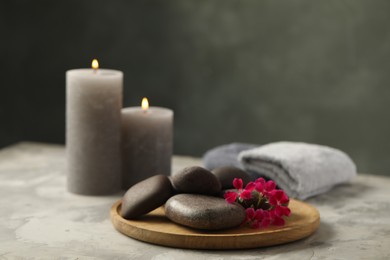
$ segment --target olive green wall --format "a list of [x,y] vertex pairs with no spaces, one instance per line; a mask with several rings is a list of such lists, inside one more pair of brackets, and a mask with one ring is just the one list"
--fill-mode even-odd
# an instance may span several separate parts
[[152,105],[166,106],[175,110],[175,154],[199,155],[216,145],[237,141],[261,144],[281,140],[301,141],[328,145],[344,150],[357,162],[360,172],[390,175],[390,122],[387,116],[390,104],[390,1],[368,0],[329,0],[325,1],[297,0],[251,0],[101,1],[0,1],[0,74],[0,146],[20,140],[31,140],[49,142],[64,142],[64,114],[65,108],[64,74],[66,69],[89,66],[92,57],[97,57],[103,67],[122,69],[125,74],[125,106],[138,105],[143,96],[148,96]]

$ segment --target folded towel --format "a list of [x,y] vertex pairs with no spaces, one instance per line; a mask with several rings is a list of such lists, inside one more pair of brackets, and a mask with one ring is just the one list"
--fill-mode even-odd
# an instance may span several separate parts
[[348,155],[341,151],[330,147],[312,144],[288,142],[277,142],[241,152],[238,157],[245,169],[257,173],[259,177],[265,177],[274,180],[280,188],[284,190],[292,198],[297,198],[303,200],[330,190],[334,186],[349,181],[356,175],[356,167],[354,163]]
[[238,160],[238,154],[243,151],[258,147],[258,145],[242,143],[230,143],[232,144],[227,144],[216,147],[206,152],[203,158],[203,163],[205,168],[211,170],[220,167],[231,166],[239,168],[243,168],[241,164]]

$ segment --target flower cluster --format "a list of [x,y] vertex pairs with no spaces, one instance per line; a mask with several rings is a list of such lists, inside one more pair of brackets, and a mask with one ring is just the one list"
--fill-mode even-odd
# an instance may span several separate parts
[[271,180],[266,182],[263,178],[259,178],[253,182],[249,182],[243,189],[243,183],[242,179],[236,178],[233,181],[233,185],[236,190],[232,191],[227,191],[224,196],[225,200],[229,203],[233,203],[236,202],[243,206],[246,210],[246,218],[243,223],[249,223],[252,228],[265,228],[271,225],[283,226],[285,222],[282,216],[288,216],[292,213],[288,207],[289,199],[284,191],[276,188],[276,184]]

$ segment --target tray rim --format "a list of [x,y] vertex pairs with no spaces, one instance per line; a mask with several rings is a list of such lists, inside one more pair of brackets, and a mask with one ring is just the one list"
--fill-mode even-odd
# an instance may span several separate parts
[[[205,233],[187,233],[189,234],[161,231],[144,227],[134,226],[134,223],[146,222],[142,220],[128,220],[121,217],[119,213],[122,199],[117,201],[112,205],[110,212],[111,221],[115,229],[119,232],[131,238],[141,241],[153,244],[177,248],[194,249],[244,249],[257,248],[287,243],[302,239],[311,235],[317,230],[320,224],[320,213],[315,207],[307,203],[292,199],[293,203],[297,203],[311,210],[314,215],[313,220],[303,224],[288,226],[277,227],[273,226],[264,230],[259,230],[253,229],[253,232],[237,233],[218,233],[227,231],[229,230],[219,231],[209,231],[205,230],[197,231]],[[265,241],[264,238],[277,236],[284,235],[279,237],[279,242],[269,241]],[[224,243],[224,239],[228,239],[234,241],[231,243]],[[301,232],[297,235],[290,231],[300,230]],[[198,240],[202,240],[199,245],[193,245]],[[250,228],[244,227],[239,227],[247,231]],[[183,228],[196,231],[198,230],[185,227]],[[160,241],[159,236],[167,238]],[[181,225],[172,222],[170,223],[181,227]]]

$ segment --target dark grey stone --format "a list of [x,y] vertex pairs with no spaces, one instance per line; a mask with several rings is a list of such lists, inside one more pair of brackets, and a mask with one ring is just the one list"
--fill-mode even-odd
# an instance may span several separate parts
[[183,169],[177,173],[171,178],[172,184],[175,190],[179,193],[193,193],[209,195],[213,195],[219,193],[221,190],[221,186],[220,182],[214,174],[207,170],[201,167],[196,166],[192,167],[187,167]]
[[125,194],[122,200],[121,215],[123,218],[130,219],[136,218],[153,210],[164,204],[173,194],[173,189],[170,181],[167,176],[163,175],[155,175],[136,184],[131,187]]
[[245,218],[245,209],[241,206],[237,204],[229,204],[224,199],[216,197],[193,194],[180,194],[172,197],[165,203],[165,215],[172,221],[179,224],[193,228],[200,229],[215,230],[232,228],[241,224]]
[[212,172],[217,178],[220,182],[222,187],[222,189],[229,189],[234,188],[233,183],[234,178],[241,178],[243,181],[244,186],[251,181],[251,179],[249,175],[244,171],[238,168],[234,167],[220,167],[213,170],[212,171]]

